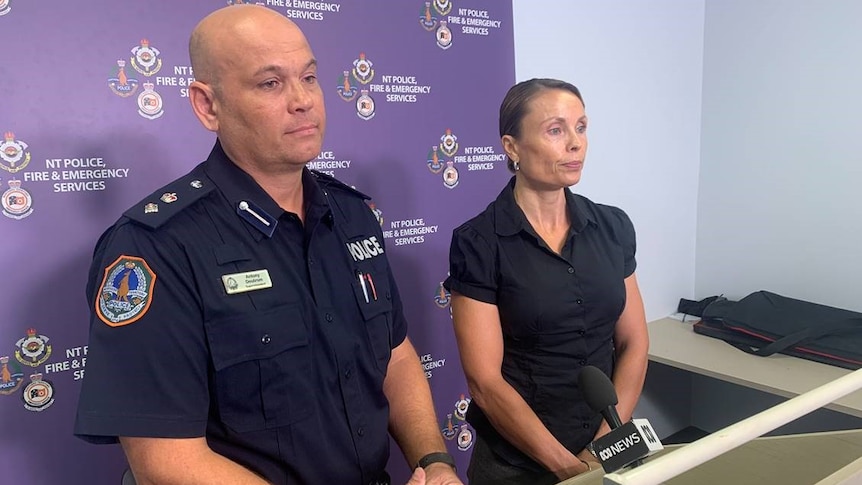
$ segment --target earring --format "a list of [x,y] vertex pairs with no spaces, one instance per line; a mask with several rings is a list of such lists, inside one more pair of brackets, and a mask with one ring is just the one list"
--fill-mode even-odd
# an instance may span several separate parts
[[520,167],[519,165],[519,161],[515,160],[514,159],[512,166],[513,164],[513,168],[515,171],[519,171]]

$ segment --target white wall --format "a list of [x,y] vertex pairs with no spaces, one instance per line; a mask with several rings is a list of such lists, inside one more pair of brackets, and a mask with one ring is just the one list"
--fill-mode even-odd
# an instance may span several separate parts
[[[862,192],[857,185],[862,171],[862,157],[857,143],[862,127],[862,3],[855,0],[707,0],[705,20],[702,145],[697,224],[695,294],[698,298],[721,293],[735,299],[762,288],[788,296],[862,311]],[[712,431],[775,404],[778,398],[743,389],[729,389],[725,384],[701,377],[693,379],[693,425]],[[858,427],[858,420],[822,410],[792,424],[794,432]],[[731,407],[715,404],[732,401]]]
[[720,0],[706,3],[702,143],[696,252],[695,293],[698,298],[723,293],[734,299],[761,288],[789,296],[862,311],[862,191],[858,185],[862,176],[862,154],[859,143],[862,132],[862,3],[857,0]]
[[680,297],[693,297],[694,279],[697,184],[700,154],[700,138],[704,0],[513,0],[516,74],[517,81],[538,77],[556,77],[573,83],[583,92],[589,123],[590,144],[583,179],[574,190],[596,201],[622,207],[635,223],[638,239],[638,276],[649,321],[674,313]]

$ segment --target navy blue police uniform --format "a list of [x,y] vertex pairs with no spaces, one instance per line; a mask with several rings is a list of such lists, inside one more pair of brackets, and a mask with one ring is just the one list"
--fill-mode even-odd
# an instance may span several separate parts
[[[615,327],[626,303],[625,279],[636,271],[636,237],[632,222],[622,209],[597,203],[564,189],[571,226],[560,254],[550,249],[529,223],[513,197],[516,178],[512,177],[496,199],[481,213],[453,231],[450,253],[450,274],[445,283],[446,288],[476,300],[496,305],[499,312],[504,349],[501,373],[505,379],[525,400],[556,439],[573,453],[578,453],[593,439],[602,419],[588,407],[577,384],[579,372],[585,365],[593,365],[611,376],[613,368]],[[524,477],[543,477],[556,484],[556,477],[504,439],[492,426],[474,400],[468,409],[467,418],[477,431],[478,439],[473,455],[474,464],[478,455],[525,471],[518,481],[525,484]],[[488,448],[493,449],[493,455],[482,452]]]
[[95,251],[86,293],[93,306],[87,368],[76,417],[75,434],[89,442],[112,443],[120,436],[184,438],[205,436],[212,450],[244,466],[273,483],[354,484],[385,482],[389,452],[388,403],[382,388],[392,349],[405,340],[406,326],[401,301],[386,258],[381,228],[362,194],[324,174],[303,170],[305,221],[279,207],[251,177],[232,163],[217,142],[208,159],[183,177],[161,189],[131,209],[101,236]]

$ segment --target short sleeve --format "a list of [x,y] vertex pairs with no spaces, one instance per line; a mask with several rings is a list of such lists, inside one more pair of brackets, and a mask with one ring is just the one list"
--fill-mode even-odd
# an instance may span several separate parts
[[447,289],[479,301],[496,305],[498,283],[496,257],[496,251],[478,231],[469,225],[459,227],[454,231],[450,247],[449,264],[449,275],[444,284]]
[[625,277],[629,277],[635,272],[637,264],[636,261],[636,235],[634,226],[628,215],[621,209],[617,208],[613,208],[618,224],[616,235],[623,249],[625,259],[624,263]]
[[122,222],[101,238],[97,246],[90,271],[87,296],[91,314],[87,360],[73,433],[85,440],[98,443],[116,442],[118,436],[164,437],[204,437],[209,407],[208,382],[208,355],[202,313],[193,278],[194,273],[181,246],[161,231],[152,231],[128,222]]

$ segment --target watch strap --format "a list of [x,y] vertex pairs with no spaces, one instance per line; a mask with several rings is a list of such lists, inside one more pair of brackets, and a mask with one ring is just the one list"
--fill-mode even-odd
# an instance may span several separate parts
[[420,467],[424,468],[434,463],[444,463],[450,466],[454,469],[457,469],[453,457],[449,453],[443,452],[432,452],[420,458],[416,466],[417,468]]

